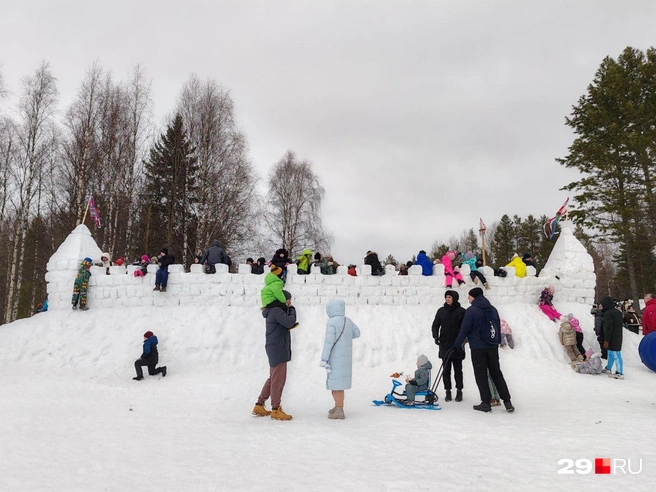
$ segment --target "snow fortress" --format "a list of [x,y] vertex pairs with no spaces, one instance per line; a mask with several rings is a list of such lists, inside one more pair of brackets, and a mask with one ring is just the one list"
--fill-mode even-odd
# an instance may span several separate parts
[[[191,272],[185,273],[183,265],[170,265],[167,293],[153,292],[157,265],[149,265],[146,277],[134,277],[135,266],[112,266],[108,276],[105,268],[92,266],[87,305],[91,308],[100,307],[201,305],[206,306],[260,306],[260,291],[263,285],[264,275],[252,275],[248,265],[240,265],[236,274],[228,273],[226,265],[217,265],[217,273],[212,275],[204,274],[202,265],[192,265]],[[420,266],[411,267],[408,276],[398,276],[389,265],[385,276],[372,276],[370,266],[360,265],[358,277],[348,276],[345,266],[339,267],[337,275],[323,275],[314,269],[310,275],[297,275],[295,265],[289,265],[286,287],[294,296],[296,305],[322,305],[332,298],[343,298],[348,305],[435,305],[436,299],[442,300],[446,289],[442,265],[435,265],[433,276],[422,276]],[[491,267],[480,268],[492,288],[484,294],[496,305],[515,303],[537,304],[540,292],[549,284],[556,287],[554,300],[558,302],[572,302],[591,305],[594,301],[595,276],[592,258],[568,227],[563,227],[548,261],[538,278],[534,268],[528,267],[527,277],[517,278],[513,267],[507,267],[508,274],[506,278],[494,277]],[[48,262],[46,277],[50,310],[70,309],[73,282],[82,259],[88,257],[99,263],[101,252],[86,226],[80,225],[68,236]],[[469,267],[464,265],[461,270],[467,284],[459,289],[462,303],[467,304],[466,293],[474,286],[469,277]]]

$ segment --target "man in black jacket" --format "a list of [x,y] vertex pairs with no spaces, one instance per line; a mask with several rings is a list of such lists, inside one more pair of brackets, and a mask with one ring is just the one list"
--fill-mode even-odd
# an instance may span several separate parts
[[465,310],[459,303],[459,295],[456,291],[450,290],[445,291],[445,302],[444,306],[438,309],[432,325],[432,335],[436,343],[439,347],[439,358],[443,360],[443,381],[446,394],[445,401],[452,401],[451,367],[453,367],[457,393],[455,399],[458,402],[462,401],[463,377],[462,366],[462,362],[465,356],[464,350],[455,355],[452,349],[459,332],[463,318],[465,314]]
[[169,255],[167,247],[162,249],[158,258],[158,264],[159,268],[156,274],[156,284],[153,290],[156,291],[166,292],[166,290],[168,279],[168,269],[169,265],[173,264],[174,260],[173,255]]
[[[291,294],[287,291],[283,291],[286,300],[285,304],[276,300],[263,309],[262,314],[266,321],[266,342],[265,346],[270,368],[270,374],[261,391],[252,413],[257,416],[269,416],[276,420],[291,420],[292,416],[284,412],[281,406],[281,399],[286,380],[287,364],[291,359],[291,339],[290,330],[297,326],[295,309],[292,305]],[[272,411],[268,411],[263,404],[270,398],[272,402]]]
[[227,254],[220,246],[218,240],[213,240],[210,247],[205,252],[200,261],[201,264],[206,266],[205,273],[216,273],[215,265],[218,263],[225,264],[229,267],[231,266],[231,260]]
[[[604,297],[600,302],[603,309],[604,317],[604,341],[603,348],[608,350],[608,361],[606,367],[602,372],[610,374],[608,376],[618,379],[623,379],[623,362],[621,352],[623,337],[623,320],[622,313],[615,307],[615,303],[611,297]],[[615,362],[617,369],[613,375],[612,371],[612,367]]]

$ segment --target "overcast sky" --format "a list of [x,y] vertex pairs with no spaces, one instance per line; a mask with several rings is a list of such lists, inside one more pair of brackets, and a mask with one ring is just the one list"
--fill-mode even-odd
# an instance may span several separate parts
[[18,92],[20,79],[35,69],[43,59],[50,61],[61,95],[60,109],[70,104],[88,67],[97,59],[121,80],[139,63],[151,79],[156,123],[160,124],[175,104],[182,85],[193,71],[204,79],[213,77],[232,92],[238,121],[248,138],[252,162],[264,181],[271,166],[289,148],[313,164],[327,191],[323,211],[325,226],[334,233],[333,255],[338,262],[360,262],[367,249],[405,261],[438,239],[445,241],[469,227],[477,229],[479,216],[489,224],[506,214],[554,214],[568,194],[558,189],[577,177],[553,161],[565,155],[573,137],[563,120],[592,79],[604,56],[616,57],[628,45],[644,50],[656,42],[656,2],[652,0],[439,1],[382,0],[372,1],[229,1],[115,0],[111,2],[0,0],[0,61],[6,84]]

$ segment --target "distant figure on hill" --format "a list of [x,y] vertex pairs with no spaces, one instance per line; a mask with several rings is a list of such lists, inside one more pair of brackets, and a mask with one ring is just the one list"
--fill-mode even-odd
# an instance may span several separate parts
[[542,291],[540,297],[539,302],[539,306],[542,311],[550,320],[554,322],[558,322],[562,315],[557,311],[553,305],[553,297],[555,290],[554,286],[550,285]]
[[297,257],[297,262],[296,260],[297,268],[297,273],[300,275],[306,275],[310,273],[310,268],[312,260],[312,251],[309,249],[304,249],[301,255]]
[[[285,302],[276,301],[263,309],[262,314],[266,321],[266,340],[265,347],[270,369],[269,377],[264,384],[252,412],[255,416],[268,416],[276,420],[291,420],[292,416],[284,412],[281,405],[281,400],[286,380],[287,370],[287,364],[291,359],[291,339],[290,330],[299,325],[296,321],[296,309],[292,306],[291,293],[283,291]],[[271,397],[272,411],[267,410],[264,404]],[[272,268],[282,269],[274,265]]]
[[364,258],[364,265],[371,265],[371,274],[374,276],[380,276],[384,275],[384,270],[379,260],[377,253],[368,250]]
[[205,265],[205,273],[212,274],[216,273],[215,264],[224,264],[230,267],[232,263],[227,253],[221,248],[218,240],[213,240],[210,247],[205,252],[200,261],[201,264]]
[[324,273],[324,271],[322,268],[322,273],[323,273],[327,275],[337,274],[337,270],[340,265],[339,263],[334,260],[331,253],[327,252],[325,255],[326,265],[327,267]]
[[96,266],[100,266],[105,268],[106,270],[106,275],[110,275],[110,271],[108,267],[113,266],[113,262],[111,261],[109,253],[104,252],[102,253],[101,254],[101,259],[100,263],[97,263]]
[[425,250],[420,250],[416,258],[415,264],[422,266],[422,275],[427,276],[432,276],[433,272],[433,264],[426,254]]
[[157,368],[158,361],[158,350],[157,348],[158,340],[152,331],[147,331],[143,336],[144,338],[141,358],[136,360],[134,364],[137,376],[133,378],[133,380],[140,381],[144,379],[142,367],[147,366],[149,375],[153,376],[161,373],[164,378],[167,373],[167,367],[164,366]]
[[474,284],[478,284],[479,280],[484,285],[485,289],[490,289],[490,287],[485,276],[477,269],[483,266],[483,261],[475,256],[472,251],[468,251],[465,255],[465,259],[463,263],[470,265],[470,277]]
[[437,310],[431,329],[434,342],[439,346],[438,353],[439,358],[443,360],[443,383],[446,394],[445,401],[452,401],[452,393],[451,370],[453,368],[457,393],[455,398],[457,402],[462,401],[463,379],[462,362],[465,357],[465,350],[452,351],[454,344],[458,336],[465,313],[465,309],[459,304],[459,293],[453,290],[446,290],[445,295],[445,304]]
[[271,266],[275,265],[282,269],[282,274],[280,277],[285,284],[287,272],[287,266],[293,263],[292,259],[288,257],[289,255],[288,251],[284,248],[279,248],[274,254],[270,262]]
[[469,298],[470,306],[465,313],[459,334],[454,344],[454,350],[460,351],[465,339],[469,340],[473,368],[476,382],[481,398],[481,403],[473,407],[476,411],[491,412],[491,401],[492,397],[488,383],[488,371],[508,412],[513,412],[515,409],[511,402],[511,397],[507,385],[500,368],[498,349],[501,338],[500,329],[500,319],[497,311],[484,296],[481,288],[477,287],[469,291]]
[[647,335],[652,332],[656,330],[656,299],[653,293],[648,293],[644,295],[644,300],[646,305],[643,311],[642,316],[642,323],[643,335]]
[[632,304],[628,306],[624,315],[624,320],[627,325],[627,329],[635,334],[639,334],[639,330],[641,323],[640,319],[635,311]]
[[[608,373],[610,377],[617,379],[624,379],[623,374],[623,363],[621,351],[623,339],[623,333],[622,314],[615,306],[612,297],[605,297],[599,302],[603,308],[604,318],[604,343],[603,347],[608,350],[608,361],[606,367],[602,372]],[[616,369],[615,373],[611,372],[614,364]]]
[[522,255],[522,260],[526,267],[531,266],[536,269],[536,277],[537,275],[537,267],[534,262],[530,253],[524,253],[523,257]]
[[264,273],[264,269],[266,264],[266,260],[264,257],[260,257],[256,262],[252,263],[251,268],[251,273],[253,274],[257,274],[259,275]]
[[348,267],[347,271],[348,275],[357,277],[357,269],[356,265],[352,264],[351,263]]
[[328,411],[328,419],[344,419],[344,391],[351,388],[352,382],[352,349],[353,339],[360,337],[360,330],[351,319],[345,316],[345,302],[340,299],[331,299],[326,306],[326,312],[329,318],[327,324],[324,345],[320,365],[325,368],[327,373],[326,388],[331,391],[334,401],[334,407]]
[[166,247],[161,250],[159,257],[157,257],[157,263],[159,267],[156,273],[155,286],[153,290],[154,291],[166,292],[168,280],[168,267],[174,263],[174,256],[169,254],[168,250]]
[[403,276],[407,276],[408,274],[408,267],[404,264],[400,264],[399,269],[399,271],[398,275]]
[[522,278],[526,276],[526,264],[522,260],[516,252],[510,262],[505,266],[510,267],[515,267],[516,277]]
[[507,345],[510,349],[514,349],[514,342],[512,334],[512,330],[506,320],[500,318],[501,336],[501,341],[500,346],[503,347]]
[[135,269],[134,274],[133,272],[134,277],[144,277],[148,273],[147,268],[150,263],[149,256],[144,254],[141,257],[140,261],[133,263],[133,266],[136,266],[140,268]]
[[75,310],[78,308],[78,303],[81,310],[85,311],[89,309],[86,307],[88,283],[91,274],[89,270],[92,264],[92,260],[87,257],[81,262],[74,284],[72,299],[72,309]]
[[453,262],[456,257],[456,252],[450,251],[442,257],[441,262],[444,267],[444,271],[446,287],[449,289],[452,287],[453,277],[457,280],[459,286],[464,285],[465,283],[459,271],[455,271],[453,266]]

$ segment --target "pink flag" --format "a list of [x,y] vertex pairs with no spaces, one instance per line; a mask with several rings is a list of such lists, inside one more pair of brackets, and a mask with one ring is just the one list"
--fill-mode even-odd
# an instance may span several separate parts
[[90,196],[88,205],[89,207],[89,211],[91,219],[95,224],[98,229],[102,226],[102,222],[100,217],[94,201],[93,196]]

